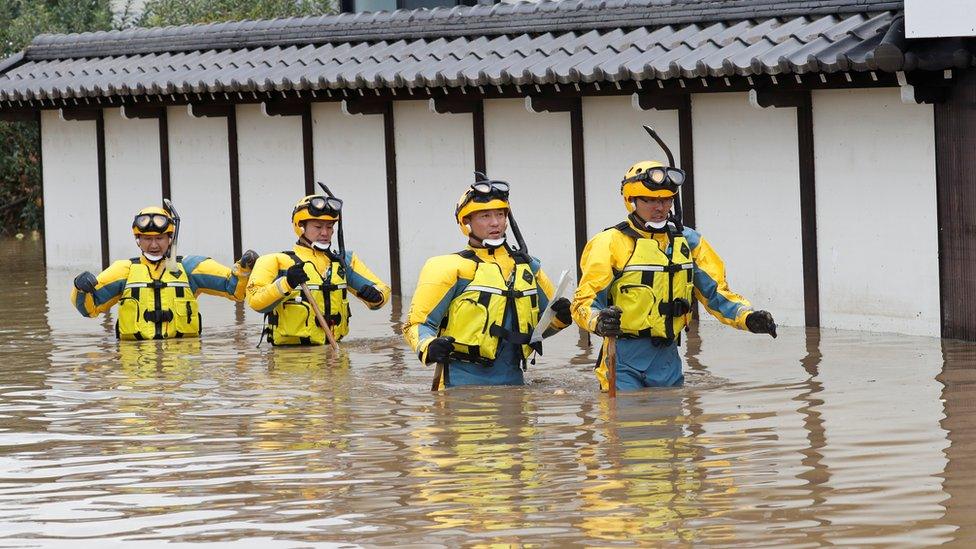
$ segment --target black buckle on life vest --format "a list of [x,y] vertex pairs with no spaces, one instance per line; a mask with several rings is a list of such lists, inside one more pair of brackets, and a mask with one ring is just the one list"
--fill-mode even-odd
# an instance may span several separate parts
[[144,312],[143,317],[145,321],[153,323],[170,322],[173,320],[173,315],[172,311],[166,310],[156,310],[150,311],[148,310]]
[[489,329],[489,335],[490,335],[517,345],[528,345],[532,335],[527,333],[514,332],[498,325],[492,325]]
[[663,301],[659,303],[659,312],[661,315],[673,317],[680,317],[690,312],[691,306],[689,302],[682,298],[677,298],[670,302],[665,302]]

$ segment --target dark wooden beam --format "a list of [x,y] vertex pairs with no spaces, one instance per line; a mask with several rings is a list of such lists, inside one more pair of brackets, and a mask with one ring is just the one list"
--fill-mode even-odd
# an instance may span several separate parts
[[343,111],[347,114],[354,115],[385,115],[389,109],[389,100],[367,99],[347,99],[342,102]]
[[[43,171],[44,165],[43,154],[42,125],[41,121],[42,113],[38,110],[34,115],[33,119],[37,126],[37,139],[36,143],[38,158],[38,172],[40,176],[40,197],[42,208],[42,214],[43,214],[43,209],[46,205],[45,200]],[[45,267],[47,266],[46,241],[46,232],[44,224],[44,216],[42,215],[41,222],[42,222],[42,245],[43,263]]]
[[105,143],[104,112],[98,109],[94,120],[96,124],[96,146],[98,185],[99,214],[102,269],[107,268],[110,261],[107,196],[106,156]]
[[633,94],[633,104],[643,110],[678,110],[684,107],[687,100],[687,94],[662,93],[658,93],[651,91],[644,91]]
[[262,102],[262,109],[265,114],[269,116],[303,116],[308,102],[296,100],[267,100]]
[[234,259],[240,258],[243,251],[242,244],[240,198],[240,183],[236,111],[232,108],[227,115],[228,149],[231,210],[232,236]]
[[302,140],[303,156],[304,176],[305,194],[308,195],[316,194],[315,189],[314,157],[313,140],[313,122],[311,108],[311,103],[306,103],[301,114],[302,118]]
[[37,115],[40,111],[35,111],[21,110],[19,111],[0,111],[0,121],[5,122],[28,122],[37,120]]
[[444,97],[440,98],[433,98],[430,100],[433,111],[440,114],[451,114],[474,113],[477,109],[481,108],[481,100],[477,98],[470,98],[472,99],[453,97]]
[[809,101],[809,93],[802,91],[789,91],[769,89],[753,89],[749,91],[750,101],[754,106],[765,108],[773,107],[777,108],[800,107],[805,101]]
[[234,115],[234,105],[225,104],[192,103],[188,105],[188,112],[191,116],[196,118],[207,117],[228,117]]
[[390,284],[392,293],[396,295],[402,295],[401,288],[401,275],[398,206],[398,197],[395,140],[395,124],[393,107],[392,103],[386,103],[384,113],[384,129],[387,190],[388,221],[390,264],[391,277]]
[[485,129],[484,102],[478,100],[472,113],[472,120],[474,151],[474,158],[475,170],[486,174],[486,152]]
[[810,327],[820,327],[819,277],[817,228],[815,158],[812,101],[810,93],[806,91],[797,106],[798,148],[801,238],[805,311],[805,326]]
[[95,121],[102,117],[102,110],[97,108],[83,108],[65,107],[60,109],[63,120],[68,121]]
[[976,255],[976,157],[973,153],[976,148],[976,71],[971,70],[961,74],[944,103],[934,105],[935,148],[941,318],[941,334],[943,338],[976,340],[976,309],[972,297],[976,292],[976,277],[972,276],[973,262]]
[[683,223],[691,227],[695,227],[696,219],[694,173],[693,134],[692,104],[690,95],[684,95],[678,110],[679,142],[679,167],[686,172],[686,179],[681,187],[682,215]]
[[583,122],[582,99],[576,99],[569,111],[570,117],[574,211],[574,220],[576,255],[577,281],[581,279],[581,271],[578,264],[587,241],[587,224],[586,191],[584,155],[584,131]]
[[555,97],[532,95],[534,96],[526,96],[526,104],[528,108],[537,113],[548,112],[552,113],[559,112],[571,112],[577,105],[579,98],[575,97]]
[[160,116],[158,118],[159,143],[160,151],[161,187],[162,197],[165,199],[171,199],[170,154],[169,148],[168,133],[168,116],[165,108],[161,108]]
[[129,119],[162,119],[166,114],[165,106],[146,104],[127,104],[121,106],[123,117]]

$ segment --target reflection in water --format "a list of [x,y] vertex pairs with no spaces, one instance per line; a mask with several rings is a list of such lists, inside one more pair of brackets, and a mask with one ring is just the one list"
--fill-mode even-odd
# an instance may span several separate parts
[[545,354],[527,373],[528,386],[491,390],[466,387],[434,394],[428,391],[432,371],[421,366],[398,336],[403,304],[395,299],[388,314],[354,310],[356,331],[337,356],[327,349],[255,348],[261,319],[230,303],[208,302],[203,339],[116,343],[112,318],[82,319],[66,299],[73,273],[41,268],[38,242],[1,241],[0,254],[0,351],[5,360],[0,371],[0,546],[150,545],[213,542],[260,547],[324,544],[482,546],[521,544],[611,546],[615,545],[928,546],[948,542],[967,547],[976,541],[973,469],[976,434],[970,425],[975,383],[970,373],[976,345],[933,339],[785,328],[777,341],[721,329],[706,321],[686,334],[687,386],[622,395],[613,402],[597,392],[591,369],[595,351],[572,333],[546,342]]

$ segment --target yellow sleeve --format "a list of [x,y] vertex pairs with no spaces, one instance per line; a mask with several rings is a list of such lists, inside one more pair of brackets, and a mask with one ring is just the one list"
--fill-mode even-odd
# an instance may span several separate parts
[[614,252],[615,247],[613,230],[606,230],[593,237],[586,245],[581,256],[580,263],[582,275],[572,302],[571,310],[573,318],[578,325],[589,332],[595,332],[596,317],[599,311],[607,306],[606,291],[613,280]]
[[426,362],[425,357],[427,346],[438,335],[441,323],[447,314],[450,303],[454,299],[458,285],[461,261],[468,261],[456,255],[432,257],[426,261],[420,273],[416,289],[412,299],[406,322],[403,327],[404,338],[413,351],[417,352],[422,362]]
[[[369,308],[373,310],[382,308],[387,302],[391,294],[391,288],[380,280],[356,254],[351,252],[347,252],[347,262],[350,272],[347,278],[348,286],[354,295],[362,301]],[[383,297],[381,301],[377,303],[371,303],[364,300],[360,297],[359,292],[362,288],[369,285],[373,285],[382,293]]]
[[125,287],[131,264],[130,260],[120,260],[113,263],[106,269],[96,276],[97,282],[94,293],[82,293],[72,286],[71,301],[82,316],[93,317],[110,309],[119,299]]
[[229,299],[236,302],[240,302],[244,300],[246,288],[251,271],[243,269],[237,262],[231,267],[225,266],[212,259],[199,256],[190,256],[183,259],[182,263],[184,268],[187,272],[196,295],[203,293]]
[[279,271],[285,270],[294,263],[286,254],[275,253],[262,256],[258,258],[251,272],[246,288],[247,303],[251,308],[260,313],[269,313],[277,306],[279,302],[286,298],[293,290],[288,284],[285,275],[279,276]]
[[751,304],[747,299],[731,290],[727,283],[724,262],[707,241],[696,232],[686,227],[685,234],[692,249],[692,258],[695,264],[694,287],[694,295],[710,314],[723,323],[741,330],[746,330],[745,319],[752,310]]

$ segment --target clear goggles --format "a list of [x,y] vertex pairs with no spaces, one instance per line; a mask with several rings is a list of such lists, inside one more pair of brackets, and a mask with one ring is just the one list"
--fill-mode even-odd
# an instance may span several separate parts
[[313,217],[327,216],[336,217],[340,214],[343,204],[342,200],[334,197],[314,196],[305,204],[297,209],[307,209]]
[[487,202],[494,198],[499,198],[507,201],[509,195],[510,187],[507,182],[494,180],[487,180],[477,182],[471,185],[470,201]]
[[141,214],[135,216],[132,227],[142,232],[156,232],[163,233],[168,229],[172,222],[171,218],[162,214]]
[[659,190],[666,187],[679,187],[684,183],[686,176],[684,171],[676,168],[652,167],[636,175],[624,179],[622,183],[625,184],[631,182],[642,182],[649,190]]

